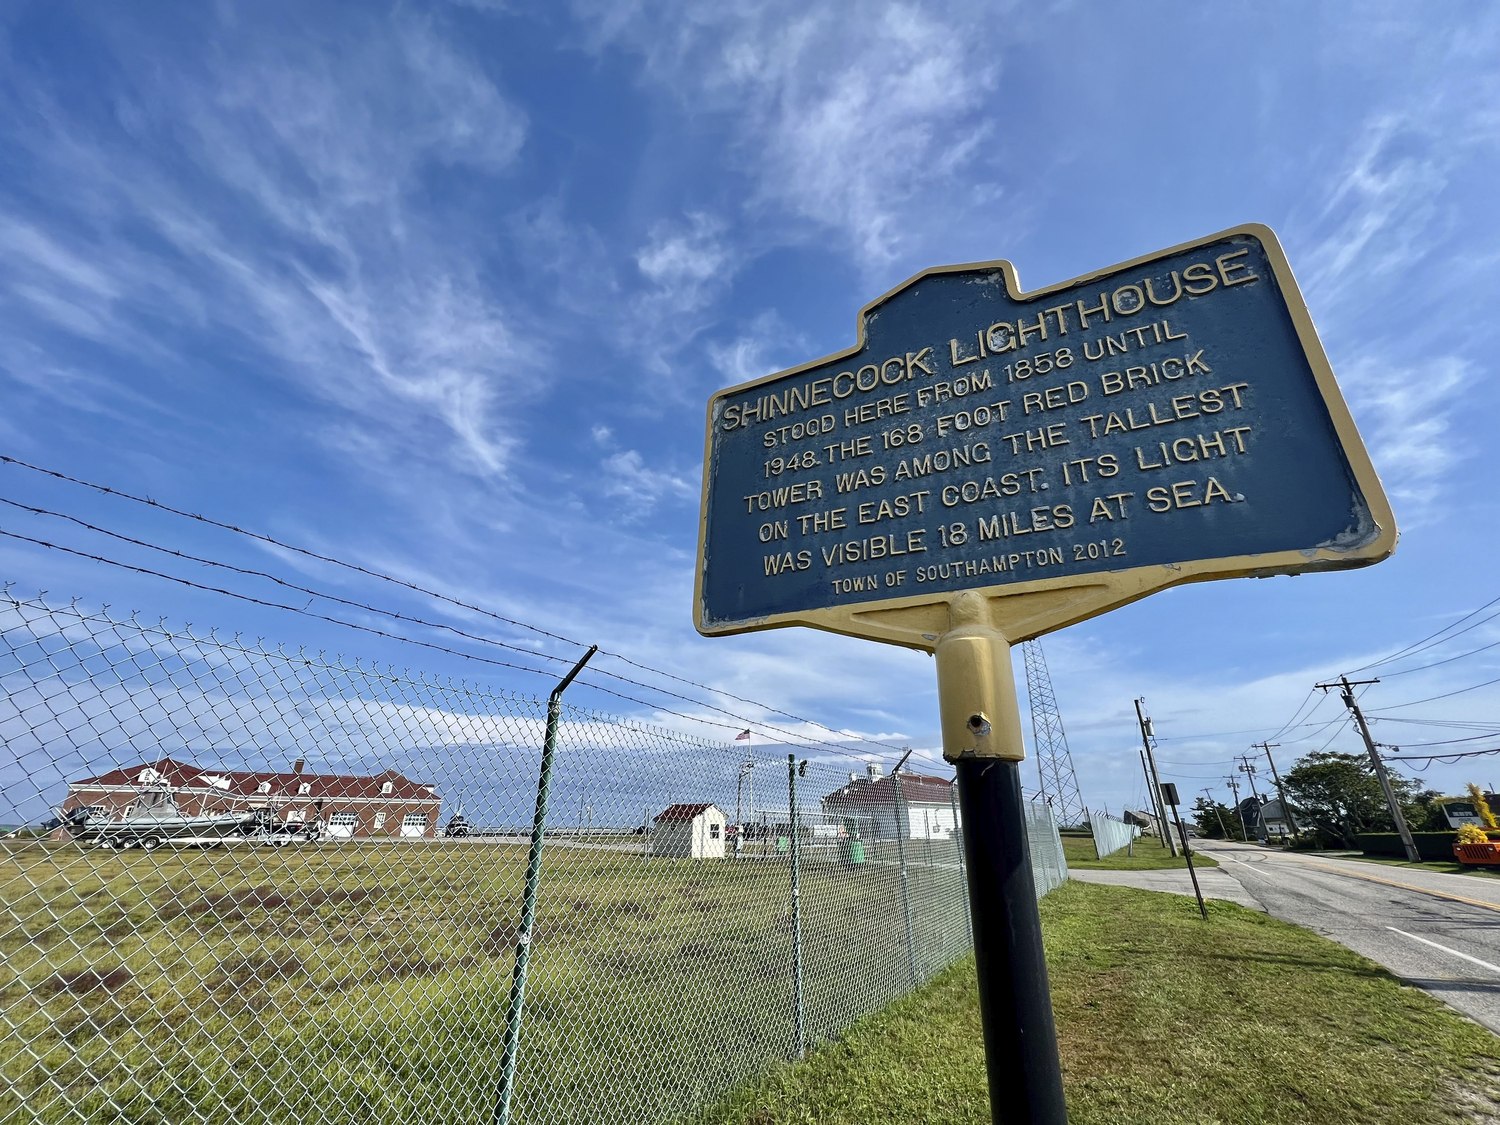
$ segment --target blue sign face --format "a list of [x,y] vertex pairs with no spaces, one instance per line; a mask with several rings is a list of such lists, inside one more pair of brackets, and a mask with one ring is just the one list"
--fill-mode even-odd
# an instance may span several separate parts
[[699,628],[713,631],[831,607],[1208,559],[1296,551],[1359,552],[1380,535],[1309,357],[1310,323],[1300,328],[1267,246],[1254,233],[1239,232],[1030,297],[1013,299],[999,264],[925,274],[866,310],[858,350],[714,396],[711,406],[700,580]]

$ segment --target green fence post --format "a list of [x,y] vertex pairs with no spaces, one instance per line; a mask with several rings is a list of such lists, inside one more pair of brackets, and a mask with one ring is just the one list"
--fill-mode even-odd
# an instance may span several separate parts
[[797,1059],[804,1057],[806,1044],[800,894],[800,828],[797,798],[797,782],[798,770],[794,754],[788,754],[788,767],[790,816],[790,840],[794,989],[794,1030]]
[[964,846],[961,832],[959,812],[957,802],[957,779],[950,788],[950,804],[953,816],[953,838],[955,843],[958,861],[960,881],[960,894],[964,902],[966,919],[971,938],[971,946],[973,942],[973,924],[971,908],[967,891],[967,879],[964,855]]
[[895,807],[895,824],[905,926],[905,932],[910,976],[913,989],[920,983],[911,905],[907,859],[902,826],[902,815],[904,800],[899,766],[892,776],[894,785]]
[[501,1066],[501,1077],[494,1115],[495,1125],[509,1125],[512,1099],[538,888],[552,769],[561,710],[561,695],[597,650],[596,645],[591,647],[549,696],[543,751],[538,782],[537,795],[524,890],[520,931],[517,938],[516,959],[510,996]]

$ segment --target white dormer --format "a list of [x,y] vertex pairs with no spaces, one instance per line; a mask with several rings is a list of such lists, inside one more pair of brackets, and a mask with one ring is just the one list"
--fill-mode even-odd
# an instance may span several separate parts
[[222,790],[228,790],[230,786],[230,780],[227,776],[205,774],[200,776],[197,780],[201,784],[205,786]]
[[140,772],[138,776],[138,782],[141,784],[153,784],[161,781],[162,777],[161,773],[153,767],[145,767]]
[[380,791],[382,795],[389,795],[393,793],[393,782],[387,781],[382,783]]
[[257,793],[262,794],[269,794],[271,790],[271,783],[268,781],[261,781],[257,787]]
[[307,782],[301,782],[298,787],[298,795],[309,795],[311,790],[311,785]]

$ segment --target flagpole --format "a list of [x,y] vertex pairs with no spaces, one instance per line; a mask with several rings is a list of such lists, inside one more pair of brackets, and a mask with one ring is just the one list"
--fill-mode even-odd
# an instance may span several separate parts
[[736,854],[742,853],[744,845],[743,792],[745,780],[749,778],[751,793],[751,818],[754,813],[753,760],[753,743],[750,730],[748,728],[741,731],[736,737],[736,741],[743,740],[747,742],[747,759],[739,766],[738,773],[736,816]]

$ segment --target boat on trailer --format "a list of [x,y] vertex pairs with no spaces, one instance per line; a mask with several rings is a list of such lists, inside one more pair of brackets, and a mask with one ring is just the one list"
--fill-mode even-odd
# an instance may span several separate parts
[[245,837],[255,829],[257,814],[251,811],[189,816],[180,811],[168,785],[143,789],[123,819],[95,824],[93,817],[86,818],[80,830],[74,832],[75,838],[92,839],[100,846],[115,849],[137,846],[150,850],[162,845],[211,845]]

